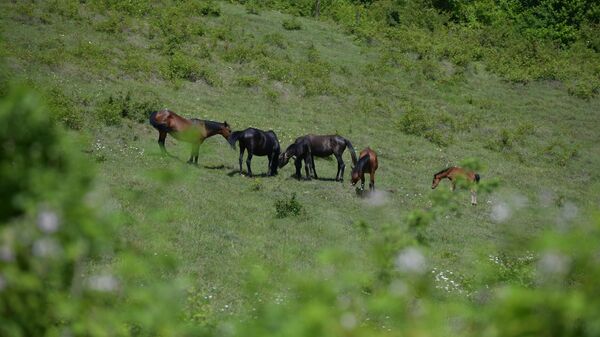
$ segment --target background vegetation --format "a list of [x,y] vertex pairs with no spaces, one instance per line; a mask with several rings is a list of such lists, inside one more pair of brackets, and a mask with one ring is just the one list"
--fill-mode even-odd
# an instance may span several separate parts
[[[598,9],[594,2],[388,1],[247,1],[239,3],[208,1],[55,1],[1,3],[0,122],[0,334],[5,336],[114,335],[373,336],[401,335],[512,336],[534,335],[595,336],[599,334],[598,290],[594,282],[600,273],[597,255],[600,153],[597,137],[599,104]],[[359,149],[369,145],[380,154],[376,196],[358,198],[347,182],[293,180],[288,166],[276,177],[245,178],[236,173],[238,154],[221,138],[210,138],[201,148],[200,167],[185,165],[189,147],[168,137],[169,157],[160,156],[156,132],[145,122],[149,113],[165,106],[185,116],[228,121],[236,129],[255,127],[275,130],[284,147],[305,133],[341,133]],[[431,174],[455,163],[476,169],[482,175],[478,207],[470,207],[468,191],[449,192],[446,184],[431,192]],[[320,160],[316,162],[321,177],[334,177],[335,162]],[[267,159],[254,157],[255,172],[266,172]]]

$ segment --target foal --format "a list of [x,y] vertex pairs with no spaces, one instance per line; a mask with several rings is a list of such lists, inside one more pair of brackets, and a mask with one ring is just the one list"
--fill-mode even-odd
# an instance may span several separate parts
[[357,183],[360,178],[361,182],[361,189],[364,190],[365,178],[364,174],[369,173],[370,177],[370,181],[369,185],[370,191],[375,191],[375,172],[378,167],[378,161],[376,152],[369,147],[368,147],[361,151],[359,155],[359,159],[357,165],[353,169],[351,175],[351,183],[353,187]]
[[220,133],[223,137],[227,140],[231,132],[230,126],[225,122],[221,123],[212,121],[196,119],[196,118],[189,119],[182,117],[167,109],[151,113],[149,121],[152,126],[158,130],[159,134],[158,143],[163,153],[166,153],[165,144],[165,140],[168,133],[176,139],[182,141],[187,142],[192,144],[191,153],[188,163],[198,165],[199,147],[205,139]]
[[[461,179],[465,179],[472,183],[479,183],[480,179],[480,175],[470,170],[466,170],[460,167],[451,167],[434,174],[432,185],[432,189],[436,188],[442,179],[446,178],[450,180],[452,184],[451,190],[454,191],[456,187],[456,180]],[[470,189],[471,195],[471,201],[472,205],[477,205],[477,200],[476,191],[472,188]]]

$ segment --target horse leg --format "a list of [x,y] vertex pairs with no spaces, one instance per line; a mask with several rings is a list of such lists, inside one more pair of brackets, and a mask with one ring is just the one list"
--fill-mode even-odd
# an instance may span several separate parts
[[272,176],[272,163],[274,159],[274,155],[273,153],[269,155],[268,156],[268,165],[267,176]]
[[296,158],[294,164],[295,164],[296,172],[296,177],[299,181],[301,178],[301,173],[302,159],[300,158]]
[[195,145],[194,150],[194,156],[195,154],[194,163],[196,165],[198,165],[199,153],[199,148],[200,144],[196,144],[198,145]]
[[456,183],[454,182],[452,182],[451,187],[451,191],[453,192],[456,188]]
[[365,181],[364,173],[362,173],[361,176],[361,190],[364,191]]
[[243,175],[242,166],[244,151],[245,151],[245,147],[241,146],[241,142],[240,144],[240,148],[239,161],[239,174],[242,175]]
[[345,168],[345,164],[341,155],[342,154],[335,154],[338,164],[338,171],[336,175],[336,181],[344,182],[343,181],[343,177]]
[[313,158],[309,155],[308,155],[304,157],[305,171],[307,179],[309,180],[312,178],[312,174],[310,173],[314,172],[314,165],[311,158]]
[[252,177],[251,165],[251,161],[252,157],[253,156],[251,151],[249,149],[246,162],[247,166],[248,174],[249,177]]
[[186,162],[189,164],[193,164],[194,162],[194,158],[196,153],[198,152],[199,144],[192,144],[191,147],[191,151],[189,160]]
[[369,188],[370,186],[370,191],[375,191],[375,179],[374,174],[375,176],[374,172],[371,172],[370,175],[370,181]]
[[159,131],[159,136],[158,143],[162,153],[165,154],[166,154],[165,141],[167,134],[167,132],[163,131]]
[[318,175],[317,177],[315,162],[314,157],[311,153],[310,160],[311,168],[312,172],[312,176],[316,179],[318,179]]
[[475,190],[471,190],[471,204],[475,206],[476,204],[477,206],[477,195]]

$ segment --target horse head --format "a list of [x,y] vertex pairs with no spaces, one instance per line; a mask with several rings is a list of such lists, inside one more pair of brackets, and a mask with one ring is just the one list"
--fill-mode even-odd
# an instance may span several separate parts
[[285,151],[278,156],[278,167],[280,168],[284,167],[288,163],[291,156],[288,152],[289,151]]
[[219,132],[226,140],[228,140],[232,132],[230,125],[225,121],[221,124]]
[[351,177],[351,185],[354,186],[355,186],[358,181],[360,180],[360,176],[358,170],[357,170],[353,168],[352,170]]
[[442,179],[436,176],[438,175],[434,175],[432,184],[431,188],[434,189],[437,187],[441,180]]

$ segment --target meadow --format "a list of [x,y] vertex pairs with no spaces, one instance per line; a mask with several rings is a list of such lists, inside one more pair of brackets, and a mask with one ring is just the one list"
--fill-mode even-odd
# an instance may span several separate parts
[[[545,233],[588,221],[600,204],[600,145],[598,141],[600,101],[597,95],[577,95],[560,79],[510,81],[479,60],[460,65],[445,57],[424,57],[413,51],[395,51],[387,55],[377,43],[367,43],[330,20],[299,17],[266,8],[222,2],[183,2],[155,13],[142,2],[130,1],[131,7],[95,2],[48,1],[0,3],[1,37],[0,92],[6,95],[12,82],[34,88],[47,103],[49,116],[64,127],[82,159],[96,175],[85,199],[94,212],[114,223],[113,251],[86,261],[86,273],[117,269],[124,264],[117,252],[136,251],[149,266],[136,280],[139,284],[186,279],[186,318],[223,336],[229,328],[222,323],[252,318],[260,301],[283,306],[297,298],[290,284],[299,276],[311,275],[326,287],[337,275],[381,273],[380,266],[373,263],[374,246],[418,246],[427,262],[432,303],[457,296],[463,300],[491,280],[482,279],[482,270],[495,269],[496,283],[532,287],[531,275],[539,255],[530,245]],[[186,165],[190,146],[167,136],[166,146],[171,156],[160,155],[157,132],[147,122],[148,113],[165,107],[183,116],[228,122],[235,131],[251,127],[276,131],[283,149],[303,134],[339,134],[351,140],[357,152],[368,145],[380,154],[376,196],[360,199],[349,182],[350,156],[345,152],[346,174],[344,182],[293,179],[293,163],[281,169],[276,177],[266,177],[267,158],[253,157],[254,178],[238,175],[238,155],[220,135],[209,139],[200,147],[199,166]],[[478,206],[471,207],[466,189],[450,193],[448,181],[431,191],[432,174],[453,164],[476,168],[482,178]],[[316,160],[319,177],[333,178],[337,169],[335,160]],[[330,254],[343,256],[339,274],[322,269]],[[475,324],[466,328],[452,327],[454,334],[478,331]],[[258,270],[265,270],[258,285],[252,285]],[[589,62],[598,69],[597,54]]]

